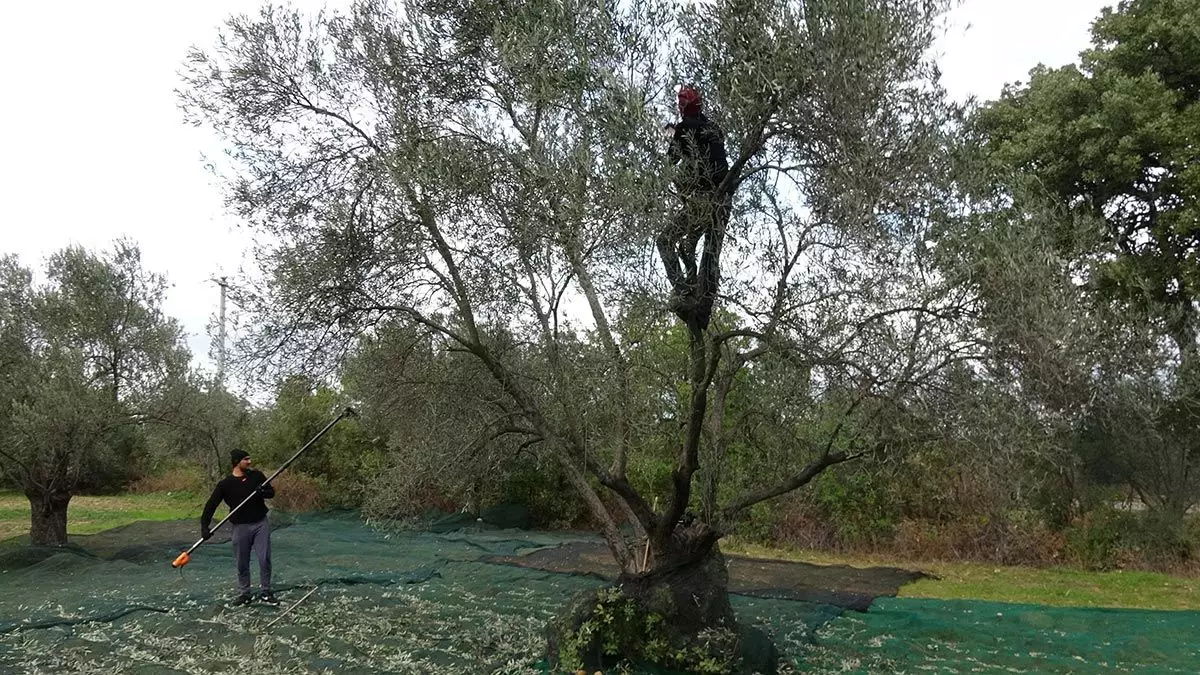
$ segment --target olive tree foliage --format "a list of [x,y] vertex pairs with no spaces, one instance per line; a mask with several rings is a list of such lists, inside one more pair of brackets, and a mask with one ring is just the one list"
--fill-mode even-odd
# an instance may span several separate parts
[[[1094,220],[1072,215],[1059,208],[1046,195],[1024,194],[1020,208],[998,185],[1003,184],[979,164],[977,155],[968,149],[954,171],[965,191],[973,194],[966,226],[937,232],[936,267],[949,283],[971,289],[977,337],[986,347],[987,358],[975,368],[960,371],[945,383],[945,390],[924,398],[909,411],[917,415],[919,434],[929,439],[910,452],[905,461],[919,472],[926,471],[934,484],[949,471],[963,469],[982,491],[972,513],[1001,512],[1042,500],[1055,521],[1062,522],[1075,476],[1072,438],[1101,385],[1098,379],[1111,372],[1121,357],[1121,347],[1136,337],[1116,314],[1091,302],[1079,281],[1079,270],[1099,240],[1101,228]],[[928,514],[949,495],[943,490],[931,489],[936,496],[916,509]],[[1061,233],[1069,232],[1076,245],[1068,252],[1061,247]]]
[[178,375],[187,363],[189,355],[181,345],[181,329],[178,323],[163,312],[162,305],[167,285],[164,277],[143,267],[139,247],[127,240],[117,240],[110,251],[94,252],[78,247],[65,248],[48,258],[46,273],[52,287],[39,295],[40,317],[44,332],[79,350],[87,365],[85,373],[90,383],[102,387],[114,401],[126,403],[143,413],[160,392],[163,383]]
[[103,436],[111,403],[98,389],[90,388],[84,355],[72,345],[44,333],[39,317],[43,305],[31,271],[21,266],[15,256],[5,256],[0,262],[0,336],[3,341],[2,376],[0,466],[6,482],[39,499],[33,510],[35,527],[40,516],[48,518],[51,509],[38,508],[42,502],[52,501],[63,504],[63,525],[65,531],[65,505],[75,484],[81,480],[89,465],[103,454]]
[[154,452],[155,465],[146,468],[152,471],[162,471],[181,461],[193,467],[200,467],[207,478],[215,480],[229,471],[229,452],[232,447],[244,446],[251,432],[252,419],[250,403],[226,390],[219,382],[192,372],[189,376],[175,380],[163,394],[162,412],[148,439]]
[[32,505],[31,538],[35,544],[66,544],[67,507],[73,494],[84,487],[108,487],[98,477],[121,477],[140,439],[137,427],[160,417],[164,385],[183,375],[188,360],[179,325],[160,311],[166,280],[142,267],[137,247],[120,240],[111,251],[96,253],[72,246],[49,257],[44,283],[35,283],[31,273],[10,256],[0,261],[0,339],[5,349],[0,361],[0,393],[4,402],[0,412],[0,471],[23,490]]
[[[309,376],[292,374],[283,378],[277,384],[273,405],[254,412],[251,418],[252,428],[247,430],[245,447],[262,467],[278,467],[317,434],[349,403],[343,393],[322,385]],[[316,479],[327,488],[325,496],[336,506],[348,507],[357,506],[361,501],[363,462],[370,458],[372,446],[358,419],[351,418],[335,425],[311,447],[293,469]]]
[[[557,473],[531,448],[532,442],[517,430],[517,422],[505,414],[507,395],[476,358],[462,350],[448,350],[427,331],[402,323],[391,323],[379,326],[373,335],[362,338],[345,367],[343,379],[347,393],[359,402],[363,422],[372,424],[388,442],[386,457],[371,477],[364,509],[369,517],[387,520],[419,514],[434,506],[450,507],[459,505],[472,512],[502,499],[502,480],[527,468],[542,474]],[[508,344],[492,346],[512,360],[519,345],[501,330],[494,337]]]
[[1200,7],[1189,0],[1125,0],[1103,11],[1092,27],[1092,47],[1081,54],[1080,62],[1053,69],[1039,67],[1030,72],[1029,83],[1012,85],[972,116],[971,123],[993,165],[1011,171],[1009,183],[1036,183],[1073,213],[1088,214],[1105,225],[1103,258],[1093,260],[1088,278],[1095,291],[1117,302],[1141,307],[1163,325],[1163,330],[1175,343],[1181,359],[1194,358],[1197,348],[1195,280],[1200,172],[1195,158],[1200,131],[1200,50]]
[[[230,201],[264,237],[262,284],[245,286],[238,303],[255,311],[262,328],[242,345],[246,358],[265,370],[327,367],[383,321],[400,320],[426,331],[432,348],[471,356],[489,376],[488,436],[504,438],[558,465],[600,526],[626,574],[706,553],[747,507],[797,489],[828,467],[880,449],[888,410],[936,382],[945,366],[977,356],[965,290],[948,284],[931,268],[926,238],[934,221],[957,218],[940,156],[951,117],[928,54],[945,3],[932,0],[727,1],[676,6],[654,0],[623,3],[363,1],[344,14],[308,17],[278,7],[231,20],[214,48],[192,53],[182,99],[192,120],[212,126],[228,142],[236,174],[230,181]],[[651,243],[674,207],[660,133],[680,79],[699,83],[712,116],[726,129],[736,210],[726,231],[709,232],[699,256],[720,282],[690,304],[673,305]],[[761,480],[694,519],[684,514],[700,502],[692,487],[705,470],[717,476],[726,457],[727,405],[740,373],[766,358],[785,371],[778,378],[805,390],[810,404],[834,393],[841,406],[823,438],[801,440],[753,469]],[[675,438],[671,484],[662,495],[643,494],[628,478],[629,457],[645,450],[648,415],[628,360],[640,327],[618,320],[639,302],[676,315],[687,329],[684,415]],[[639,542],[628,542],[617,528],[622,519],[632,524]],[[709,321],[706,303],[729,311]]]

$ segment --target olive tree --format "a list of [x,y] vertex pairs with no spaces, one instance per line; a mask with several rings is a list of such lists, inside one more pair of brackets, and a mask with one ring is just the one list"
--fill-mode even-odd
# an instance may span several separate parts
[[[238,300],[260,327],[242,345],[247,362],[269,372],[302,372],[336,364],[361,337],[385,321],[403,321],[426,332],[438,349],[460,351],[479,362],[496,389],[485,426],[489,437],[511,439],[559,466],[601,530],[621,571],[622,597],[667,617],[673,639],[735,628],[718,541],[749,507],[798,489],[827,468],[884,449],[889,412],[937,381],[946,366],[978,356],[968,323],[970,296],[929,267],[929,227],[957,213],[940,158],[952,116],[927,55],[944,2],[932,0],[728,1],[677,6],[655,0],[622,3],[358,1],[344,14],[306,15],[275,7],[230,20],[214,48],[192,52],[181,98],[191,121],[213,127],[230,147],[229,197],[243,219],[263,234],[261,279],[243,283]],[[731,170],[722,188],[735,196],[732,219],[706,231],[693,254],[709,282],[683,289],[654,255],[654,243],[676,207],[660,132],[680,81],[698,84],[711,117],[726,130]],[[647,450],[648,410],[630,358],[640,327],[617,319],[646,304],[686,327],[687,353],[675,391],[683,410],[674,443],[672,477],[662,494],[648,494],[629,480],[630,459]],[[800,392],[780,419],[797,426],[810,406],[822,405],[823,432],[794,435],[784,452],[730,458],[726,430],[731,390],[762,359],[770,359],[778,387]],[[703,512],[697,483],[718,486],[723,463],[751,463],[759,481],[737,494],[706,487]]]
[[193,371],[187,377],[175,379],[162,393],[155,426],[150,431],[149,442],[157,451],[155,459],[165,462],[148,468],[155,471],[167,468],[166,462],[177,463],[181,461],[191,466],[202,467],[202,473],[206,478],[217,480],[228,471],[229,450],[234,447],[244,446],[253,426],[252,411],[249,403],[227,390],[215,379]]
[[31,505],[31,538],[34,544],[61,545],[66,543],[67,508],[74,492],[131,461],[122,448],[129,436],[120,432],[157,417],[162,386],[183,373],[188,360],[179,325],[160,311],[166,281],[142,268],[139,250],[129,242],[118,242],[112,251],[98,254],[72,246],[49,257],[45,283],[36,284],[31,273],[11,257],[0,260],[0,341],[6,346],[0,365],[0,386],[4,402],[0,412],[0,471],[23,490]]

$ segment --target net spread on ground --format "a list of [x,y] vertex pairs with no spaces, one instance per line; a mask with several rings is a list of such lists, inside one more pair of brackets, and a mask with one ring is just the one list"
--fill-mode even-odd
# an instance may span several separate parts
[[[484,528],[473,519],[444,520],[421,532],[385,532],[368,527],[353,513],[273,516],[274,578],[281,605],[229,606],[235,580],[229,535],[218,533],[181,572],[170,567],[171,559],[195,540],[196,522],[140,523],[95,535],[74,537],[68,549],[37,549],[15,539],[0,545],[0,672],[187,673],[253,672],[258,673],[544,673],[545,626],[577,592],[603,585],[615,570],[603,544],[595,535]],[[939,601],[893,597],[899,587],[921,575],[903,570],[816,566],[730,557],[732,602],[742,621],[765,630],[780,648],[783,672],[941,673],[1195,672],[1200,659],[1200,613],[1043,607],[970,601]],[[313,594],[288,614],[284,612],[311,590]]]

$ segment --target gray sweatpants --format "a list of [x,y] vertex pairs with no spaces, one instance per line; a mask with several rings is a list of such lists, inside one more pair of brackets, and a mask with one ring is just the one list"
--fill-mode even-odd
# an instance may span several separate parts
[[248,593],[251,587],[250,560],[251,549],[255,552],[258,561],[260,586],[263,591],[270,591],[271,584],[270,528],[268,518],[264,518],[256,523],[233,524],[232,541],[236,564],[238,589],[240,593]]

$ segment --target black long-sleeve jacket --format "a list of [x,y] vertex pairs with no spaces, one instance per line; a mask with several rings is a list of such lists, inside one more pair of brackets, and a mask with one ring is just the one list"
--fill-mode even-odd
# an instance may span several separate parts
[[246,505],[233,514],[229,521],[235,524],[242,524],[259,522],[267,515],[268,509],[264,500],[275,497],[274,486],[263,484],[267,479],[261,471],[251,470],[241,477],[230,475],[218,482],[204,507],[201,519],[201,531],[207,531],[218,504],[223,500],[230,509],[235,508],[251,495],[261,489]]
[[729,169],[722,128],[702,114],[685,116],[674,127],[674,132],[668,153],[670,163],[679,165],[675,181],[681,190],[690,192],[715,190],[724,179]]

